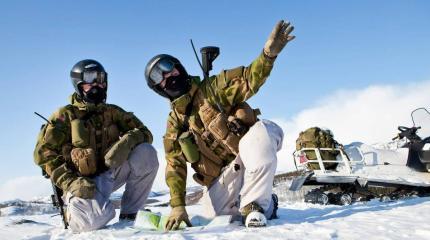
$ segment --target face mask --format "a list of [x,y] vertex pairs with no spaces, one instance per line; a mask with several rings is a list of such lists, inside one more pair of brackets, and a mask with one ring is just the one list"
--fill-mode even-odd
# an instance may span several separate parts
[[87,102],[97,104],[105,102],[106,98],[106,89],[98,86],[94,86],[88,91],[83,93],[83,99]]
[[163,90],[171,99],[175,99],[181,96],[189,91],[191,86],[187,75],[183,74],[179,74],[178,76],[172,76],[166,79],[166,84]]

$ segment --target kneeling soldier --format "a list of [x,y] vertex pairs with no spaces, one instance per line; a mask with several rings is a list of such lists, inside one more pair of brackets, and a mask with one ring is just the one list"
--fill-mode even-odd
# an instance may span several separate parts
[[191,226],[185,207],[187,161],[196,172],[193,176],[195,181],[206,187],[203,200],[207,218],[225,214],[237,215],[241,214],[244,220],[252,212],[260,212],[268,218],[276,218],[277,202],[276,195],[272,195],[272,185],[277,163],[276,152],[280,150],[283,138],[283,133],[280,127],[271,121],[257,119],[258,112],[250,107],[245,101],[255,94],[264,83],[271,71],[276,57],[286,44],[295,37],[290,35],[293,28],[288,22],[280,21],[275,27],[265,45],[264,50],[249,66],[222,71],[219,75],[200,81],[199,77],[190,76],[178,59],[166,54],[157,55],[148,62],[145,75],[149,87],[162,96],[170,100],[172,110],[168,117],[167,130],[164,139],[164,144],[167,162],[166,173],[166,181],[170,189],[172,212],[166,225],[166,229],[177,229],[182,221]]
[[70,104],[61,108],[50,117],[49,122],[43,127],[38,139],[34,153],[35,162],[49,175],[54,184],[64,191],[63,199],[67,205],[66,218],[69,226],[74,232],[90,231],[104,227],[115,215],[115,208],[109,200],[110,194],[125,184],[125,191],[122,196],[121,205],[120,219],[134,220],[138,210],[142,208],[148,196],[157,172],[158,166],[156,151],[151,144],[153,138],[151,133],[133,113],[125,111],[116,105],[106,104],[107,88],[107,74],[101,64],[93,60],[83,60],[74,65],[70,73],[75,92],[70,98]]

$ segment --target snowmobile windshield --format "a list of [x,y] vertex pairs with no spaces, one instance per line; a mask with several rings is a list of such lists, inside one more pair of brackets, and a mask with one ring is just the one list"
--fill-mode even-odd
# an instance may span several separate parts
[[423,139],[430,136],[430,109],[423,108],[419,108],[412,111],[411,115],[413,123],[415,127],[422,127],[417,131],[417,135],[421,137]]

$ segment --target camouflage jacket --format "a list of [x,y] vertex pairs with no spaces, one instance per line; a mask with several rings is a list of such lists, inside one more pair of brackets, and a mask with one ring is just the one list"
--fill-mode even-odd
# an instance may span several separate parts
[[[166,171],[166,182],[169,187],[171,197],[170,204],[172,207],[185,205],[185,198],[187,171],[187,167],[186,163],[191,161],[185,157],[180,145],[179,138],[181,134],[187,126],[197,130],[197,135],[204,131],[206,127],[202,122],[202,115],[199,111],[201,107],[201,100],[206,101],[215,106],[217,98],[225,113],[229,113],[235,106],[244,102],[256,93],[263,84],[269,75],[273,67],[274,59],[267,58],[262,52],[248,67],[243,66],[228,70],[223,70],[220,74],[212,76],[207,80],[200,81],[199,77],[192,77],[192,87],[189,93],[174,100],[171,104],[172,111],[170,112],[167,123],[167,129],[163,140],[167,162]],[[202,164],[203,159],[191,164],[196,173],[200,173],[210,176],[212,180],[219,176],[221,169],[236,157],[231,151],[226,154],[220,154],[226,152],[216,147],[209,149],[207,156],[213,155],[213,158],[220,157],[221,160],[211,167],[214,161],[206,161],[211,164]],[[192,103],[192,109],[186,117],[187,106]],[[209,83],[215,92],[216,98],[211,94],[209,87]],[[202,156],[202,148],[199,144],[198,150]],[[208,186],[210,182],[203,184],[196,180],[200,184]]]
[[[132,112],[126,112],[118,106],[110,104],[100,104],[96,105],[83,102],[75,92],[70,98],[71,104],[62,107],[53,114],[49,119],[50,123],[43,126],[38,138],[34,153],[34,161],[38,165],[46,172],[57,186],[66,191],[71,183],[81,175],[78,172],[71,162],[70,152],[74,147],[87,148],[91,148],[95,151],[97,160],[97,174],[107,169],[104,163],[104,156],[110,147],[119,140],[119,137],[129,132],[143,136],[144,142],[152,143],[153,138],[151,133],[139,119]],[[85,121],[85,127],[89,132],[88,140],[86,146],[72,139],[72,122],[75,120],[81,120]],[[131,131],[138,128],[141,131]]]

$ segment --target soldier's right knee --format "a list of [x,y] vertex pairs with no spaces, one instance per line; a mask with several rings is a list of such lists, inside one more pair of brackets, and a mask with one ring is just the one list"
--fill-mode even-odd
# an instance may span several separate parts
[[105,204],[103,207],[98,205],[99,204],[94,205],[95,200],[77,199],[73,199],[69,204],[67,210],[67,219],[70,229],[74,232],[86,232],[96,230],[102,228],[111,220],[115,217],[115,210],[112,204],[110,203]]

